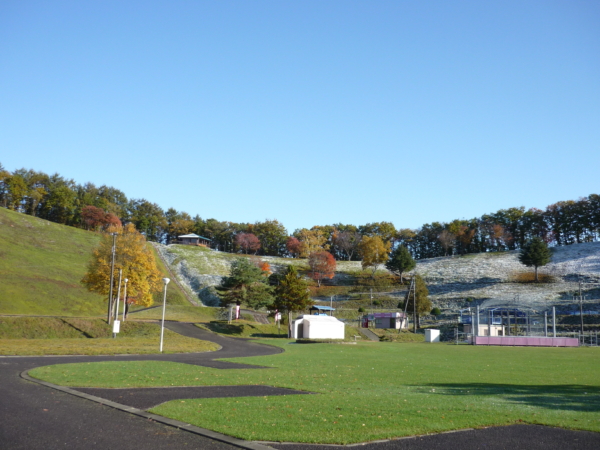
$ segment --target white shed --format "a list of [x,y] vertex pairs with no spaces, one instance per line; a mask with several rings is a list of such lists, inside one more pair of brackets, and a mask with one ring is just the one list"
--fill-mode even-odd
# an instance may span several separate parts
[[334,317],[318,315],[302,315],[292,322],[292,338],[325,339],[344,339],[345,335],[345,327],[344,323]]

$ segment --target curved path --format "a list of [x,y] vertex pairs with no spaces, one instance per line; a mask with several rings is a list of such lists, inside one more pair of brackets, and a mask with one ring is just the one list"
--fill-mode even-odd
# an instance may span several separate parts
[[[187,427],[188,432],[176,427],[183,425],[167,420],[157,422],[158,417],[125,407],[112,407],[77,396],[69,394],[70,389],[56,390],[22,378],[19,374],[33,368],[46,365],[79,362],[152,360],[177,362],[224,369],[259,367],[214,360],[218,358],[267,355],[282,352],[277,348],[258,344],[245,340],[222,337],[188,324],[171,322],[164,325],[170,329],[184,335],[215,342],[223,348],[216,352],[190,354],[158,355],[31,357],[0,357],[0,449],[7,449],[131,449],[194,449],[219,450],[244,448],[258,450],[272,447],[283,450],[331,450],[342,446],[244,442],[214,433],[203,429],[204,436],[194,433],[194,427]],[[517,425],[479,430],[470,430],[367,444],[361,447],[367,450],[439,449],[460,448],[465,450],[482,448],[491,449],[600,449],[600,433],[580,432],[539,426]],[[218,396],[228,396],[234,391],[224,392]],[[265,391],[265,395],[273,395],[278,393]]]

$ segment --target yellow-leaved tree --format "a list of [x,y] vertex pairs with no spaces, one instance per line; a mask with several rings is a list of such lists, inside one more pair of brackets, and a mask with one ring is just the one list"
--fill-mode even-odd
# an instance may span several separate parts
[[161,275],[157,267],[154,255],[148,247],[145,237],[137,231],[134,225],[130,223],[122,227],[110,227],[104,234],[99,247],[94,250],[92,259],[86,273],[81,281],[89,290],[108,296],[110,291],[110,274],[113,239],[112,233],[116,233],[115,260],[113,279],[113,296],[116,296],[118,288],[119,270],[122,269],[122,279],[128,278],[127,289],[128,300],[134,300],[135,304],[149,307],[153,302],[152,293],[161,290]]
[[391,242],[385,242],[378,236],[363,236],[363,237],[359,245],[359,250],[362,260],[362,269],[371,268],[372,272],[372,277],[374,277],[376,272],[380,265],[386,263],[389,258],[389,254],[391,250]]

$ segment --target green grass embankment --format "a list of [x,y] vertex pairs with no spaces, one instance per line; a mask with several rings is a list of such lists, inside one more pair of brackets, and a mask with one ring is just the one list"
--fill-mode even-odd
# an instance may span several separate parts
[[[112,328],[102,319],[62,317],[1,317],[0,322],[0,355],[97,355],[158,353],[160,328],[157,324],[131,321],[122,322],[120,332],[114,340],[112,336]],[[164,349],[166,353],[179,353],[213,351],[219,347],[215,344],[182,336],[165,329],[165,342]]]
[[[88,291],[80,282],[86,271],[93,251],[100,242],[101,236],[96,233],[54,223],[31,216],[0,208],[0,289],[0,314],[40,315],[53,316],[103,316],[107,310],[106,297]],[[171,283],[167,291],[167,303],[177,305],[185,305],[190,304],[175,283]],[[158,266],[163,276],[168,276],[168,272],[158,257]],[[162,291],[154,294],[155,303],[162,303]]]

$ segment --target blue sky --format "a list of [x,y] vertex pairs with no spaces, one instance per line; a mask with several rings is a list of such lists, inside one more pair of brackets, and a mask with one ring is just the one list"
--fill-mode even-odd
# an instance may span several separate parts
[[475,217],[513,206],[544,208],[554,202],[600,193],[600,2],[594,1],[278,1],[7,1],[0,2],[0,162],[9,170],[29,168],[50,173],[57,172],[80,183],[108,184],[122,190],[129,198],[141,198],[206,218],[244,222],[278,219],[292,232],[297,228],[336,223],[393,222],[397,228],[416,228],[425,223]]

